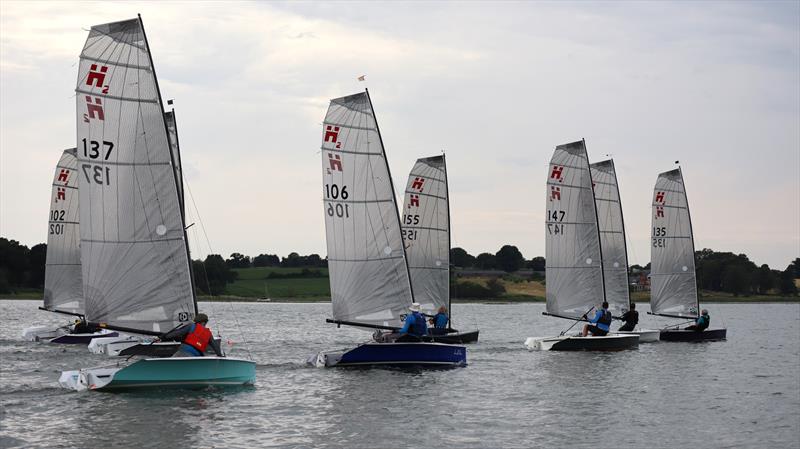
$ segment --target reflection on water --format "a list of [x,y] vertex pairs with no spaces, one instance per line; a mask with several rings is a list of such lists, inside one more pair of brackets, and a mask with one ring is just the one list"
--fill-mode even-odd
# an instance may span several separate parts
[[[481,342],[469,347],[468,367],[448,370],[321,369],[304,366],[305,358],[317,351],[351,347],[370,338],[370,332],[323,323],[329,312],[329,304],[201,304],[200,310],[211,315],[211,329],[222,332],[229,354],[257,360],[257,385],[251,388],[112,393],[75,393],[58,388],[59,371],[107,363],[108,359],[90,354],[83,348],[22,342],[19,334],[26,325],[61,322],[65,319],[37,310],[34,301],[0,301],[7,322],[0,329],[0,447],[363,447],[588,447],[790,447],[800,441],[800,304],[708,305],[716,324],[727,324],[729,341],[699,344],[673,343],[642,344],[637,350],[609,353],[528,352],[522,344],[526,337],[556,335],[572,323],[542,316],[543,304],[455,305],[456,320],[465,330],[480,322]],[[671,321],[644,315],[642,306],[643,324],[653,328]]]

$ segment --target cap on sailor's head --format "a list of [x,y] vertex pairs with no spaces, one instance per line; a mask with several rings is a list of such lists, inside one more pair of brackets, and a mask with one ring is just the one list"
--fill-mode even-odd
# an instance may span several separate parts
[[701,314],[704,315],[708,315],[708,313],[707,309],[702,309]]
[[413,312],[419,312],[421,307],[422,306],[418,303],[413,303],[409,306],[409,310],[410,310]]
[[208,321],[208,316],[205,314],[203,313],[199,313],[195,316],[194,321],[196,323],[207,323]]

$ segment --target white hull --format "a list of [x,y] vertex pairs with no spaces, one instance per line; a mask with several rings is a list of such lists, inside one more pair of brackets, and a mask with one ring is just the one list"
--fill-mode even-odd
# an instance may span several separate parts
[[113,357],[119,355],[119,352],[129,347],[142,343],[148,343],[152,341],[152,339],[126,334],[123,334],[116,337],[110,337],[96,338],[91,341],[88,346],[89,351],[96,354],[104,354]]
[[635,329],[632,331],[619,331],[614,333],[624,335],[639,335],[639,342],[642,343],[656,342],[660,341],[660,330],[646,329]]
[[64,327],[42,326],[32,326],[23,330],[22,335],[23,339],[30,341],[45,341],[68,333],[68,330]]

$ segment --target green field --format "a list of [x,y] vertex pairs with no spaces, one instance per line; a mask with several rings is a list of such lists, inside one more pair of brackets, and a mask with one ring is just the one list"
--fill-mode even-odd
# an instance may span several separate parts
[[329,282],[326,268],[310,269],[320,271],[321,277],[270,278],[271,273],[283,276],[302,273],[303,268],[260,267],[256,268],[233,269],[238,273],[238,279],[232,283],[227,285],[225,295],[249,298],[257,298],[268,297],[274,300],[325,300],[330,298]]

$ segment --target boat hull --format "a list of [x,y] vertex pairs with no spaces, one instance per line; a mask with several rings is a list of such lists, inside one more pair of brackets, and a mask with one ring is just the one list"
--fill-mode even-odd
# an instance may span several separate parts
[[632,331],[617,331],[616,334],[623,335],[639,335],[639,343],[643,343],[656,342],[660,341],[660,330],[644,329],[635,329]]
[[448,367],[463,366],[467,365],[466,348],[462,346],[427,342],[409,342],[375,343],[370,342],[349,350],[340,351],[322,352],[310,358],[308,362],[318,367],[377,366],[407,366]]
[[66,334],[49,340],[49,343],[60,344],[79,344],[88,345],[92,339],[100,337],[114,337],[118,336],[118,333],[103,329],[95,333],[77,334]]
[[32,326],[34,327],[29,327],[23,330],[22,335],[23,339],[30,341],[46,341],[64,335],[68,332],[65,327],[39,326]]
[[529,350],[570,351],[617,351],[637,348],[639,343],[639,335],[625,335],[611,334],[606,336],[589,336],[585,337],[575,336],[564,336],[540,338],[531,337],[526,340],[525,345]]
[[726,340],[727,329],[723,328],[724,329],[707,329],[703,331],[699,331],[670,329],[665,329],[660,332],[660,341],[688,342],[715,341]]
[[475,331],[459,332],[454,332],[438,335],[433,335],[429,334],[423,337],[421,337],[424,342],[431,342],[451,344],[463,344],[474,343],[478,341],[479,334],[479,330],[473,330]]
[[175,357],[173,358],[163,358],[143,359],[122,367],[102,367],[63,372],[59,382],[62,387],[79,391],[87,390],[100,391],[131,390],[167,388],[202,388],[210,386],[226,386],[251,385],[255,383],[255,362],[236,358],[214,357]]

